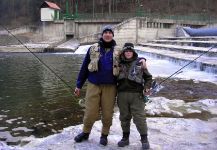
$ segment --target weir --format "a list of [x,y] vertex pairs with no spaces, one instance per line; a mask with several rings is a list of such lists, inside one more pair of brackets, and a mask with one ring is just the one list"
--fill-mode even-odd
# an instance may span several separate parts
[[[174,43],[174,40],[163,39],[157,40],[158,43],[156,44],[156,40],[150,41],[146,43],[138,43],[139,46],[136,48],[142,53],[146,53],[147,55],[161,59],[167,59],[174,62],[182,65],[182,66],[188,63],[196,58],[201,55],[202,56],[190,64],[191,67],[199,69],[199,70],[213,73],[217,73],[217,50],[216,46],[217,40],[212,39],[211,43],[209,38],[210,37],[206,37],[206,40],[202,41],[197,41],[197,47],[195,47],[193,43],[195,42],[190,37],[185,39],[186,44],[187,43],[191,43],[191,45],[185,46],[181,45],[183,41],[181,40],[176,40]],[[206,45],[205,46],[202,44],[206,43]]]

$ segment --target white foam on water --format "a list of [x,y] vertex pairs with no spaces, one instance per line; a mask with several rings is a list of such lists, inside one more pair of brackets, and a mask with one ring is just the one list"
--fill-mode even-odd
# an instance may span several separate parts
[[[143,57],[147,59],[147,63],[148,69],[153,76],[156,77],[168,77],[180,69],[182,66],[179,65],[171,62],[168,60],[158,59],[148,56],[144,54],[139,54],[139,57]],[[192,79],[196,81],[204,81],[211,82],[217,84],[217,75],[213,73],[209,73],[204,71],[201,71],[195,68],[189,67],[187,67],[183,69],[182,68],[181,73],[180,73],[171,77],[172,78],[177,78],[189,80]],[[187,65],[187,62],[186,63]]]
[[75,54],[86,54],[91,45],[82,45],[84,46],[80,46],[75,52]]
[[25,127],[18,127],[11,130],[14,131],[21,131],[28,132],[35,131],[33,129],[29,129]]
[[57,52],[55,53],[52,54],[61,55],[74,55],[74,52]]

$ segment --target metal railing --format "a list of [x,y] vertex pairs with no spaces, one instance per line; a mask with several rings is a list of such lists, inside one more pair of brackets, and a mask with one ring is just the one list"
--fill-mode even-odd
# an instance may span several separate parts
[[74,19],[78,20],[83,19],[91,19],[89,20],[96,19],[126,19],[134,17],[146,17],[156,19],[167,19],[176,20],[193,21],[198,21],[210,23],[217,23],[217,17],[215,16],[211,16],[207,14],[198,14],[180,15],[168,15],[157,13],[151,13],[143,11],[138,11],[134,13],[114,13],[110,14],[106,13],[92,13],[94,14],[88,13],[78,13],[77,16],[71,14],[70,16],[69,16],[65,14],[60,14],[60,18],[63,19]]

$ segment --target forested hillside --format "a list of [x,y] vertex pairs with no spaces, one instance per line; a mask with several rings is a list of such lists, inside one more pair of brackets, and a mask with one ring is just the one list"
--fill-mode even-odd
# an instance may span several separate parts
[[[101,13],[106,14],[106,13],[111,15],[115,13],[135,13],[135,11],[139,9],[149,13],[170,14],[176,15],[199,14],[205,14],[208,16],[217,16],[217,0],[68,0],[69,4],[69,9],[70,13],[75,13],[75,3],[78,2],[78,13]],[[0,22],[8,25],[17,26],[24,24],[29,24],[36,23],[40,21],[40,6],[45,0],[0,0]],[[66,0],[47,0],[56,3],[61,7],[63,14],[66,10]]]

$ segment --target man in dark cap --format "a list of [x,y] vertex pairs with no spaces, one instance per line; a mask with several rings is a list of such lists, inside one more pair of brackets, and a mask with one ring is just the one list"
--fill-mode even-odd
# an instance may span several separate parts
[[78,76],[77,81],[77,86],[74,91],[75,95],[80,96],[80,90],[84,84],[87,78],[89,82],[87,86],[85,105],[85,112],[83,120],[83,132],[77,135],[74,140],[77,142],[81,142],[88,139],[93,125],[95,121],[99,118],[99,113],[101,110],[101,118],[103,126],[101,133],[100,144],[106,146],[108,142],[107,137],[109,133],[110,127],[112,124],[113,108],[114,108],[116,92],[116,76],[115,78],[113,68],[114,64],[113,59],[113,54],[116,44],[115,40],[113,39],[114,33],[111,26],[105,26],[102,31],[102,38],[100,38],[99,42],[90,47],[85,57]]
[[134,49],[134,45],[131,43],[125,43],[124,48],[123,46],[123,51],[120,56],[120,72],[117,78],[117,86],[118,98],[117,96],[119,110],[120,110],[120,118],[123,135],[122,139],[118,142],[118,146],[121,147],[125,147],[123,146],[129,145],[130,125],[131,120],[133,117],[133,121],[136,125],[137,129],[139,132],[141,137],[142,147],[144,149],[149,149],[149,143],[147,137],[147,127],[144,108],[145,106],[144,98],[143,94],[148,95],[151,87],[152,79],[152,75],[148,72],[147,68],[142,67],[142,65],[139,61],[138,56]]

